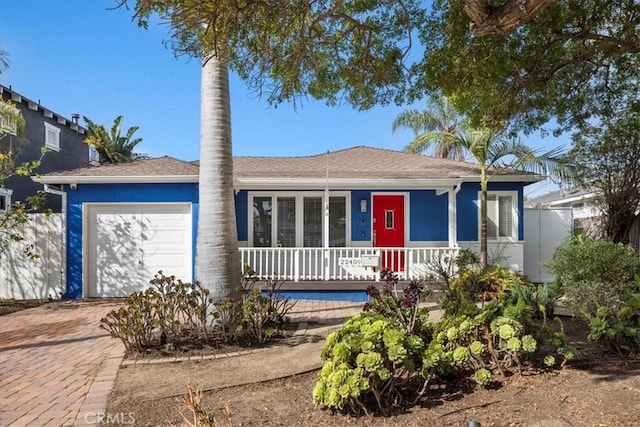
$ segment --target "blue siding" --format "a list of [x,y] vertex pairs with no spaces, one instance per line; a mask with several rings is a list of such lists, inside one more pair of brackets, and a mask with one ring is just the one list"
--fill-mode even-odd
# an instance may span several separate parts
[[[460,241],[479,241],[478,233],[479,205],[478,193],[480,190],[480,183],[463,183],[460,191],[457,196],[457,239]],[[525,183],[511,182],[489,182],[488,191],[517,191],[518,195],[518,239],[523,241],[524,228],[523,189]]]
[[245,190],[240,190],[235,196],[235,201],[236,223],[238,238],[239,241],[248,241],[248,218],[249,213],[248,200],[248,192]]
[[[371,241],[371,232],[372,228],[371,221],[371,191],[367,190],[353,190],[351,193],[351,241]],[[367,200],[367,212],[361,213],[360,202],[363,199]]]
[[196,183],[174,184],[123,184],[111,185],[89,184],[79,184],[76,190],[72,190],[66,185],[64,189],[67,193],[67,289],[64,298],[82,298],[83,232],[82,220],[83,216],[82,203],[107,203],[182,202],[192,202],[193,228],[192,239],[193,245],[192,250],[194,255],[195,252],[198,206],[198,187]]
[[448,241],[448,196],[446,193],[437,197],[435,190],[419,190],[410,192],[410,241]]

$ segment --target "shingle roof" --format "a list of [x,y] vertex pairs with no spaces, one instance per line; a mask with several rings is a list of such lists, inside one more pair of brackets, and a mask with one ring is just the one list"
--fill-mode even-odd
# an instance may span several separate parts
[[567,190],[560,190],[554,191],[529,199],[525,201],[525,205],[534,207],[537,206],[542,206],[551,204],[555,202],[559,202],[575,198],[580,198],[585,195],[585,198],[594,196],[592,192],[579,188],[574,188]]
[[[234,157],[234,174],[236,179],[249,178],[258,179],[262,178],[299,179],[325,178],[328,174],[331,179],[395,179],[399,178],[416,179],[431,179],[471,177],[479,177],[480,169],[477,164],[370,147],[359,146],[352,148],[304,157]],[[89,167],[66,171],[61,171],[44,175],[50,183],[54,177],[127,177],[198,176],[199,161],[187,162],[166,156],[161,158],[138,160],[127,163]],[[532,181],[537,180],[537,175],[507,170],[498,173],[504,176],[525,176]]]
[[43,175],[49,177],[61,176],[86,177],[116,177],[139,176],[197,176],[199,171],[198,166],[192,162],[187,162],[167,156],[157,158],[136,160],[128,163],[105,164],[68,170],[59,171]]
[[324,178],[328,173],[331,178],[452,178],[463,176],[473,176],[479,174],[479,167],[475,164],[383,149],[359,146],[353,148],[305,157],[234,157],[234,173],[237,177],[298,178]]

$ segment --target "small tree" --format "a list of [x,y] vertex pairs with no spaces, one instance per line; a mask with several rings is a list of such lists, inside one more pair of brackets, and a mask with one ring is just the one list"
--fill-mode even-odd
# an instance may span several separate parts
[[133,149],[143,140],[139,138],[132,139],[133,135],[139,128],[138,126],[133,126],[129,128],[124,136],[122,136],[122,123],[124,119],[122,115],[115,119],[109,132],[104,125],[98,125],[86,117],[83,117],[88,127],[88,136],[84,142],[93,145],[100,156],[101,163],[121,163],[128,162],[134,159]]
[[[1,101],[0,106],[0,113],[3,117],[4,126],[0,128],[0,188],[5,189],[6,180],[13,176],[31,176],[40,165],[46,149],[43,149],[39,158],[26,162],[16,163],[15,152],[15,145],[20,143],[24,135],[25,121],[21,113],[9,102]],[[26,203],[17,202],[0,213],[0,256],[7,250],[11,242],[23,241],[24,237],[18,228],[29,221],[28,213],[39,210],[44,202],[44,194],[40,193],[27,198]],[[24,253],[31,258],[39,257],[33,244],[26,243],[23,249]]]
[[584,188],[594,191],[597,203],[603,219],[602,228],[603,235],[617,243],[630,243],[630,232],[633,222],[637,220],[640,203],[640,115],[636,113],[627,113],[604,119],[596,126],[591,126],[574,136],[575,145],[570,154],[574,157],[577,168],[576,180]]
[[481,194],[480,207],[481,213],[480,260],[482,268],[486,270],[488,263],[487,236],[487,207],[488,185],[489,181],[502,170],[511,169],[518,171],[531,172],[544,175],[559,176],[565,180],[571,177],[573,168],[562,152],[562,148],[558,148],[542,153],[529,147],[518,139],[505,137],[503,133],[490,129],[475,130],[467,128],[461,130],[454,134],[449,133],[442,136],[448,146],[461,148],[470,154],[480,166],[480,178]]

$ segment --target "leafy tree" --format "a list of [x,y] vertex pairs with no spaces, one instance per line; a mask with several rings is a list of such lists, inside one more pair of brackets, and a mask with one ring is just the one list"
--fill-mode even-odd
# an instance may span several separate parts
[[571,178],[573,168],[562,152],[561,147],[543,153],[527,146],[518,139],[506,137],[504,133],[489,129],[475,130],[468,128],[464,128],[453,134],[446,134],[441,137],[451,149],[462,149],[470,154],[480,167],[480,184],[481,188],[480,213],[481,226],[480,247],[480,263],[482,268],[486,269],[488,264],[487,235],[487,207],[488,183],[499,171],[510,169],[547,175],[560,176],[564,178]]
[[5,70],[9,68],[9,60],[8,58],[9,54],[8,52],[1,49],[0,50],[0,74],[2,74]]
[[[421,62],[414,64],[413,71],[414,83],[412,89],[414,99],[422,97],[424,91],[441,92],[450,97],[460,110],[470,114],[474,126],[487,125],[500,127],[513,118],[517,127],[533,130],[555,116],[565,128],[587,125],[590,117],[608,113],[615,108],[640,111],[640,83],[638,77],[640,66],[640,3],[636,1],[616,0],[606,2],[569,0],[543,1],[457,1],[435,0],[430,14],[419,30],[425,52]],[[500,25],[500,17],[517,7],[521,8],[521,14],[533,14],[525,24]],[[518,18],[517,10],[512,16]]]
[[427,109],[422,111],[411,109],[400,113],[393,121],[392,128],[393,132],[402,127],[410,128],[414,133],[415,139],[405,147],[406,152],[419,153],[433,147],[436,157],[449,158],[461,161],[465,159],[462,147],[452,147],[448,145],[444,136],[455,132],[463,122],[459,113],[446,97],[440,96],[429,101]]
[[596,199],[604,221],[603,226],[604,235],[615,242],[629,243],[629,233],[633,222],[638,220],[637,214],[640,209],[640,114],[636,113],[621,114],[603,120],[596,125],[591,125],[574,137],[575,145],[570,154],[574,157],[577,168],[577,181],[584,188],[595,191]]
[[[5,189],[6,180],[14,176],[30,177],[40,165],[46,150],[44,148],[39,158],[37,159],[16,164],[15,147],[24,137],[25,121],[20,111],[15,108],[10,101],[6,102],[0,100],[0,112],[4,117],[7,123],[15,123],[15,135],[12,129],[0,127],[0,189]],[[10,243],[23,241],[24,237],[18,228],[30,220],[28,214],[40,209],[44,200],[44,193],[39,193],[27,198],[26,203],[17,202],[0,213],[0,255],[9,248]],[[31,258],[36,258],[40,255],[36,253],[34,244],[26,243],[23,248],[24,253]]]
[[199,190],[199,210],[196,263],[196,278],[211,290],[212,299],[220,299],[233,295],[240,282],[240,275],[234,210],[231,130],[228,75],[229,67],[261,94],[267,93],[269,102],[278,103],[307,94],[334,104],[343,100],[365,108],[381,103],[400,100],[395,96],[403,92],[407,73],[403,60],[408,51],[410,34],[423,13],[417,0],[387,2],[383,8],[376,2],[347,1],[331,3],[312,1],[251,2],[183,0],[122,0],[121,6],[132,6],[133,14],[139,25],[146,28],[151,17],[156,15],[172,29],[170,45],[176,53],[197,57],[202,60],[200,171]]
[[122,127],[123,117],[122,115],[115,118],[115,120],[109,132],[104,125],[98,125],[86,117],[83,117],[88,127],[88,136],[83,142],[93,145],[100,156],[101,163],[120,163],[132,161],[134,157],[133,149],[143,140],[139,138],[132,139],[133,135],[140,128],[136,126],[129,127],[124,136],[122,136]]

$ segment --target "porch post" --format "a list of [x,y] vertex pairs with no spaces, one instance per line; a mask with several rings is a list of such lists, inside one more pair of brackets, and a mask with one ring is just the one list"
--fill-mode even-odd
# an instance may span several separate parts
[[450,248],[454,248],[458,246],[457,239],[457,208],[456,197],[461,187],[461,183],[451,187],[448,191],[448,245]]

